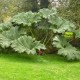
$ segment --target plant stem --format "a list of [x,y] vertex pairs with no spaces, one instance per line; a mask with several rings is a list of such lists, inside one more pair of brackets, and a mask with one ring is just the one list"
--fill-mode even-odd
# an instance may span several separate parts
[[48,31],[47,34],[43,42],[44,45],[46,41],[48,36]]
[[32,35],[33,38],[34,36],[34,35],[30,27],[29,28],[29,29]]

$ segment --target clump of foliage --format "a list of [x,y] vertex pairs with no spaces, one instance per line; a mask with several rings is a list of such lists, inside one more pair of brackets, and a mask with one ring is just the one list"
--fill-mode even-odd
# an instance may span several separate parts
[[[26,52],[28,54],[36,54],[37,52],[37,50],[44,50],[50,46],[52,47],[52,45],[58,49],[58,54],[61,55],[65,56],[68,60],[73,60],[78,59],[79,61],[80,57],[80,53],[79,49],[80,47],[73,46],[71,43],[73,40],[80,39],[80,35],[79,30],[77,33],[76,27],[73,22],[71,22],[58,16],[57,12],[58,11],[54,8],[50,9],[40,9],[39,12],[36,12],[34,13],[30,11],[31,12],[23,12],[16,15],[11,19],[9,23],[11,26],[12,27],[7,26],[10,28],[4,30],[4,29],[1,28],[2,32],[1,30],[0,37],[0,44],[2,48],[5,48],[10,47],[14,50],[20,53]],[[5,24],[4,22],[3,24]]]

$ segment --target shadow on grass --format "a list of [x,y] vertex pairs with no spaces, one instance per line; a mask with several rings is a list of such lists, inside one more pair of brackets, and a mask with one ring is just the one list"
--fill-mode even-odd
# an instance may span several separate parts
[[[34,63],[32,64],[37,63],[42,63],[40,64],[46,63],[44,64],[49,63],[57,63],[55,62],[60,63],[65,63],[63,62],[68,63],[72,63],[72,61],[70,61],[70,62],[65,59],[64,57],[60,56],[59,56],[56,54],[51,54],[37,55],[30,55],[32,54],[28,55],[24,53],[23,54],[15,53],[11,53],[5,54],[7,53],[1,53],[0,56],[0,58],[6,59],[6,60],[14,62],[17,62],[24,63],[22,62],[27,63]],[[75,60],[75,62],[76,62],[76,61]]]

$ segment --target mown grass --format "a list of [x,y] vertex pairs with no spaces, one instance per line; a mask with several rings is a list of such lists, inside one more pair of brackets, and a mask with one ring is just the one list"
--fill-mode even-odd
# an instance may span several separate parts
[[17,54],[0,54],[0,80],[80,80],[80,62],[77,61],[73,62],[69,62],[67,61],[63,58],[56,55],[51,54],[49,55],[41,55],[43,56],[35,55],[27,55],[23,54],[25,55]]

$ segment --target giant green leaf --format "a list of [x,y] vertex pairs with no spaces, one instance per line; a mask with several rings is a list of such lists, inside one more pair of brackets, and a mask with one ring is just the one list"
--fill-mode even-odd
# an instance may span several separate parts
[[70,44],[69,46],[68,46],[64,48],[59,49],[58,54],[63,56],[67,58],[69,60],[76,60],[74,59],[80,60],[80,51],[76,49],[76,48],[71,46]]
[[12,18],[11,22],[13,22],[17,24],[23,24],[25,26],[26,25],[30,26],[34,23],[35,23],[39,22],[41,18],[38,13],[32,13],[31,11],[29,12],[25,12],[27,13],[23,12],[16,15]]
[[80,29],[76,30],[75,31],[75,36],[76,38],[80,38]]
[[57,14],[57,10],[55,8],[49,9],[44,8],[39,10],[39,14],[44,18],[48,18],[50,15],[54,15]]
[[6,23],[1,23],[0,26],[0,31],[3,31],[11,28],[12,26],[13,25],[9,22],[4,22]]
[[38,41],[35,40],[35,38],[33,38],[30,36],[23,36],[17,39],[18,40],[13,41],[12,45],[11,45],[14,50],[19,52],[20,53],[27,52],[25,53],[29,54],[32,53],[30,54],[35,54],[36,52],[36,50],[44,49],[42,50],[46,49],[45,46]]
[[53,46],[58,48],[62,48],[66,47],[69,43],[67,41],[63,36],[58,36],[58,35],[54,37],[53,40]]
[[56,14],[57,15],[50,15],[48,18],[50,23],[54,25],[58,25],[56,26],[59,27],[63,24],[61,23],[64,23],[63,19]]
[[50,28],[52,30],[53,30],[54,33],[64,33],[65,31],[69,31],[74,32],[76,28],[76,26],[71,22],[61,18],[57,16],[52,16],[49,18],[49,22],[53,24]]
[[0,35],[0,44],[3,48],[8,47],[9,47],[12,41],[20,37],[20,32],[19,34],[18,28],[12,27],[11,29],[7,31],[3,31]]

